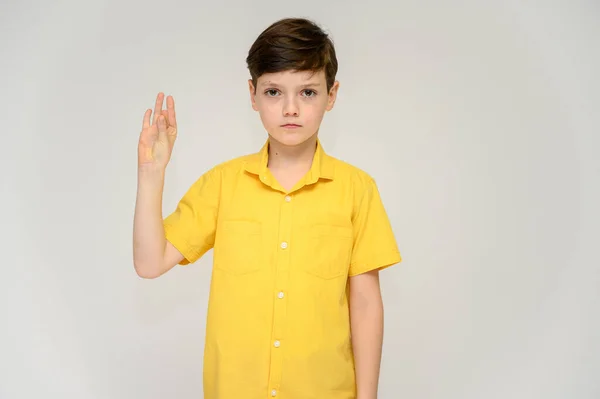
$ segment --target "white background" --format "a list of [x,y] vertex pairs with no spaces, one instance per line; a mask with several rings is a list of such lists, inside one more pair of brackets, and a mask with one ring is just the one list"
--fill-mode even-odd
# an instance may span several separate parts
[[2,247],[0,285],[0,398],[179,399],[202,398],[202,354],[212,251],[191,267],[175,269],[155,281],[137,278],[132,263],[132,227],[136,188],[137,141],[144,111],[151,107],[158,91],[175,96],[180,134],[167,175],[163,212],[170,212],[193,181],[214,164],[259,149],[267,137],[248,98],[245,56],[256,36],[273,21],[288,16],[311,17],[331,33],[338,52],[340,89],[337,107],[326,116],[320,135],[326,151],[367,171],[376,177],[405,261],[382,274],[386,316],[380,399],[412,398],[417,399],[590,399],[600,397],[600,274],[599,270],[600,136],[600,4],[595,1],[557,1],[545,3],[452,1],[349,2],[335,1],[270,2],[136,1],[40,1],[3,1],[0,10]]

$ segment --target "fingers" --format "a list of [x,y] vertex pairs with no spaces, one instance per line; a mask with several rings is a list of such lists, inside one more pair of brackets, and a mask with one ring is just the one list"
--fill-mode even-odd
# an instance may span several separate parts
[[158,93],[155,105],[154,111],[153,124],[157,122],[158,119],[161,114],[164,99],[164,95],[162,92]]
[[176,117],[174,100],[172,96],[168,96],[167,99],[167,109],[169,125],[176,127],[177,127],[176,121]]
[[160,92],[157,96],[155,104],[154,111],[150,109],[146,110],[143,120],[143,129],[148,128],[152,125],[157,124],[160,116],[163,116],[167,127],[170,126],[177,127],[176,122],[176,117],[174,100],[172,96],[167,96],[167,110],[162,109],[163,104],[164,100],[164,93]]
[[151,109],[147,109],[145,113],[144,112],[143,123],[142,129],[145,129],[150,127],[150,118],[152,111]]

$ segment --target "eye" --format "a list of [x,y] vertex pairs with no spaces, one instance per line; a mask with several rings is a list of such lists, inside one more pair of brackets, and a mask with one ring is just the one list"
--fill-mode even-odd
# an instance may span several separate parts
[[265,91],[265,94],[270,97],[273,97],[277,95],[278,94],[278,90],[274,89],[269,89]]
[[313,90],[309,89],[305,89],[304,91],[303,89],[303,95],[304,93],[305,97],[312,97],[316,96],[317,93]]

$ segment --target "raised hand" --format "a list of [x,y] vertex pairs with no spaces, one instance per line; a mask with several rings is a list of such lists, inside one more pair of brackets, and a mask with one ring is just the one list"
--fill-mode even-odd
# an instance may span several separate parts
[[151,109],[146,110],[143,120],[143,124],[138,145],[138,167],[151,167],[166,168],[171,156],[172,151],[177,135],[177,126],[174,100],[172,96],[167,96],[167,110],[163,109],[164,93],[158,93],[153,114]]

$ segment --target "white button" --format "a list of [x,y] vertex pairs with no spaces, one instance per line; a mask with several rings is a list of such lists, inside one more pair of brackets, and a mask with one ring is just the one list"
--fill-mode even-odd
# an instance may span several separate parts
[[283,292],[279,292],[278,294],[278,298],[281,299],[284,297],[284,293]]
[[275,342],[274,340],[274,346],[277,348],[281,347],[280,346],[280,341],[276,340]]
[[285,197],[285,201],[288,202],[292,201],[291,200],[291,198],[289,195]]
[[286,249],[288,247],[288,243],[286,242],[282,242],[281,244],[281,248],[284,249]]
[[271,392],[271,396],[275,397],[277,394],[277,392],[274,388]]

